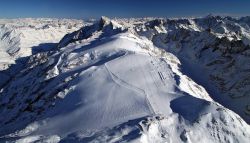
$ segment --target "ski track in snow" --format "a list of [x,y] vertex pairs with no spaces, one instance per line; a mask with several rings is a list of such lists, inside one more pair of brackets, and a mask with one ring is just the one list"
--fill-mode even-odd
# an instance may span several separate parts
[[133,90],[142,95],[144,95],[147,102],[149,108],[153,116],[154,115],[156,114],[153,108],[152,107],[152,106],[149,100],[148,101],[148,96],[144,89],[139,88],[133,85],[132,85],[116,76],[112,71],[110,71],[106,63],[105,66],[107,70],[110,74],[112,78],[117,84],[125,87],[131,90]]
[[[131,66],[135,66],[139,69],[136,74],[140,75],[140,77],[136,77],[142,81],[140,82],[144,84],[142,85],[133,85],[131,84],[127,81],[122,79],[118,76],[112,71],[108,67],[109,62],[105,64],[105,66],[110,73],[113,79],[119,84],[123,83],[122,85],[127,87],[131,89],[142,91],[147,101],[148,105],[151,111],[152,115],[156,116],[164,114],[167,115],[171,113],[171,109],[170,108],[168,113],[164,113],[160,112],[163,111],[156,105],[160,106],[164,106],[168,108],[166,105],[160,105],[154,102],[160,99],[162,97],[156,97],[162,94],[157,93],[160,88],[164,89],[164,88],[168,89],[167,85],[165,82],[166,79],[169,79],[169,77],[163,77],[162,73],[167,73],[165,72],[163,67],[168,65],[164,62],[160,62],[156,60],[158,59],[151,56],[148,56],[131,54],[128,58],[130,60],[129,63],[131,63]],[[160,121],[158,121],[160,131],[164,136],[164,132],[163,130]],[[134,58],[136,62],[132,62],[131,57],[135,57]],[[153,87],[149,85],[153,84],[150,82],[154,82]],[[166,94],[163,96],[168,96],[168,94]],[[165,74],[169,76],[171,75],[169,74]],[[169,93],[170,96],[172,94],[170,93]],[[154,70],[149,70],[152,69]]]

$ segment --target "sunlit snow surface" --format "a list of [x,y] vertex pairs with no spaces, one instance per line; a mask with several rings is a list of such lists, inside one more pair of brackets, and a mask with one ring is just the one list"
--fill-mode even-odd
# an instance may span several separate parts
[[[183,74],[179,68],[181,63],[177,57],[154,46],[151,41],[143,37],[133,34],[129,31],[113,34],[111,29],[110,33],[97,32],[86,39],[71,43],[55,51],[45,55],[39,54],[30,61],[29,67],[18,75],[9,86],[8,91],[6,88],[1,92],[7,95],[15,95],[13,89],[27,93],[22,96],[18,96],[13,100],[9,97],[0,97],[3,103],[9,102],[21,105],[11,109],[1,108],[0,115],[5,115],[0,118],[2,127],[0,129],[1,141],[32,142],[129,142],[205,142],[248,142],[250,139],[250,127],[241,117],[211,99],[205,89]],[[33,109],[21,110],[26,107],[26,103],[21,103],[19,97],[26,101],[33,96],[32,103]],[[40,109],[41,106],[47,109],[41,114],[36,113],[36,109]],[[27,87],[17,86],[20,83],[31,86]],[[35,89],[37,84],[43,89]],[[33,89],[37,94],[33,94]],[[43,90],[47,90],[45,94]],[[30,85],[31,80],[33,85]],[[106,36],[101,37],[102,34]]]
[[0,19],[0,55],[1,53],[0,60],[0,70],[5,69],[11,64],[15,63],[15,60],[20,57],[30,56],[36,49],[41,48],[51,48],[63,38],[65,34],[67,34],[77,30],[82,26],[83,26],[83,22],[81,20],[59,19],[48,19],[44,18],[40,19],[32,19],[26,18],[28,19]]

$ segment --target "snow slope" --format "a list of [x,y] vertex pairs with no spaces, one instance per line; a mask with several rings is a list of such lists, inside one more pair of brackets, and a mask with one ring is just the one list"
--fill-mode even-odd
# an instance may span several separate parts
[[183,69],[183,64],[188,65],[175,52],[168,49],[168,45],[157,41],[162,37],[152,40],[154,36],[165,36],[167,30],[163,25],[156,28],[151,24],[163,24],[162,20],[137,20],[133,21],[119,20],[112,20],[103,17],[100,21],[88,26],[84,26],[79,30],[65,36],[54,50],[41,52],[30,56],[24,68],[9,82],[0,90],[0,142],[144,142],[248,142],[250,138],[250,126],[237,114],[214,101],[203,86],[197,84]]
[[[168,33],[156,30],[160,28],[152,28],[146,31],[151,31],[150,35],[152,40],[155,45],[166,50],[176,55],[181,62],[182,72],[184,73],[206,89],[214,100],[234,111],[244,118],[248,122],[250,122],[249,109],[250,102],[249,93],[250,86],[249,81],[249,52],[250,48],[249,41],[249,36],[250,32],[249,26],[249,22],[245,22],[249,17],[235,19],[230,17],[208,16],[204,18],[189,19],[162,21],[162,23],[154,27],[162,27],[168,30]],[[140,32],[143,36],[145,34]]]
[[[58,43],[65,34],[70,33],[79,29],[83,24],[81,20],[56,19],[30,19],[4,19],[0,20],[0,69],[6,69],[11,64],[15,63],[15,59],[19,57],[23,57],[28,56],[32,54],[32,47],[38,48],[39,46],[46,47],[45,44],[51,45],[54,43]],[[43,43],[45,45],[39,45]]]

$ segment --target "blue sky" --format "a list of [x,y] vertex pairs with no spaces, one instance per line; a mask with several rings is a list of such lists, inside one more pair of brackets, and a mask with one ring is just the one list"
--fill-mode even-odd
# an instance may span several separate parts
[[203,16],[211,13],[214,14],[241,16],[250,15],[250,0],[0,0],[0,18],[12,18],[35,17],[45,17],[68,18],[97,18],[101,16],[116,17],[149,17],[153,16],[160,17],[182,17],[199,16]]

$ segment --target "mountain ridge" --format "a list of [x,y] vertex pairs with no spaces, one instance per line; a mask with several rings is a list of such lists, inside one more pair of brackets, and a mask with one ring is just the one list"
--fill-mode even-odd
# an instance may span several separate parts
[[[65,36],[54,49],[37,53],[30,56],[25,66],[12,80],[2,87],[0,94],[0,103],[1,115],[0,141],[39,142],[143,142],[196,142],[200,141],[209,142],[247,142],[250,138],[250,128],[247,123],[250,116],[244,114],[248,105],[248,96],[237,98],[230,94],[244,93],[248,94],[248,81],[244,82],[246,88],[234,90],[234,85],[229,91],[221,92],[229,86],[224,83],[222,89],[216,86],[221,85],[221,78],[225,78],[227,83],[234,81],[232,75],[240,74],[240,81],[248,78],[248,71],[244,73],[238,71],[247,70],[249,58],[248,53],[249,29],[246,17],[241,23],[234,19],[211,16],[198,19],[113,19],[103,18],[95,23],[85,26],[79,30]],[[224,65],[228,70],[224,71]]]

